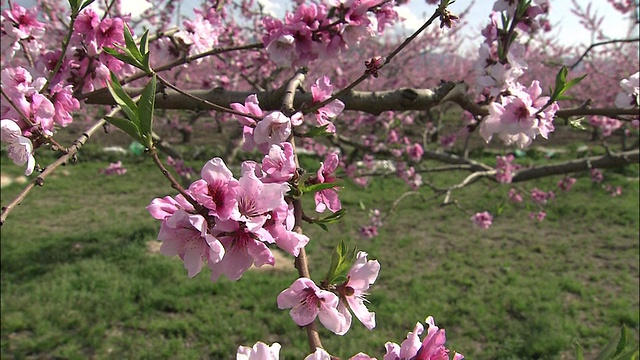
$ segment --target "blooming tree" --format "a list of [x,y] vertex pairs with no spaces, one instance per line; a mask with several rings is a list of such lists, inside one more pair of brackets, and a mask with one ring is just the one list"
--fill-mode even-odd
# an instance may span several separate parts
[[[554,58],[568,50],[543,36],[549,29],[549,1],[496,1],[487,20],[474,62],[459,57],[430,69],[421,79],[407,69],[438,59],[434,49],[453,52],[467,10],[454,14],[449,0],[433,1],[433,13],[413,35],[397,41],[391,28],[400,21],[396,2],[388,0],[348,0],[298,1],[281,19],[255,10],[252,0],[237,3],[207,2],[177,28],[168,27],[175,3],[150,9],[134,22],[113,0],[105,10],[93,5],[93,0],[69,0],[68,4],[41,0],[37,8],[28,9],[11,2],[2,10],[2,140],[9,158],[34,180],[17,198],[3,205],[1,223],[36,185],[42,185],[47,176],[77,153],[88,138],[108,123],[140,142],[177,194],[154,199],[146,208],[159,224],[160,253],[181,258],[190,279],[204,270],[214,282],[222,276],[237,282],[250,267],[274,266],[273,248],[278,247],[295,258],[299,277],[277,296],[277,307],[288,310],[293,322],[307,330],[311,359],[331,359],[330,350],[323,348],[315,320],[338,336],[348,332],[355,318],[371,331],[376,325],[375,315],[366,304],[382,266],[367,253],[337,243],[324,279],[311,279],[304,247],[311,241],[302,231],[304,221],[325,228],[345,215],[340,199],[339,170],[364,187],[376,173],[395,173],[414,190],[429,185],[444,204],[453,203],[454,191],[484,178],[504,185],[554,175],[565,175],[556,190],[567,192],[577,180],[570,174],[589,170],[594,183],[603,181],[602,169],[638,163],[638,146],[625,147],[619,153],[536,167],[518,165],[513,154],[500,156],[490,165],[469,158],[466,144],[473,137],[522,150],[541,138],[548,139],[559,126],[581,127],[582,116],[606,138],[621,130],[626,138],[637,138],[640,89],[637,61],[614,65],[592,76],[591,71],[613,56],[607,44],[619,44],[616,55],[637,58],[638,38],[595,43],[583,53],[561,59],[565,66],[556,66],[551,77],[539,58]],[[237,123],[235,138],[241,149],[256,155],[233,172],[228,159],[214,157],[201,168],[200,177],[184,186],[162,163],[160,151],[171,153],[168,161],[184,179],[192,175],[154,130],[158,109],[206,110],[221,121]],[[430,316],[411,331],[400,345],[388,341],[383,359],[463,359],[462,355],[445,348],[446,334]],[[435,160],[471,174],[461,182],[441,189],[424,181],[421,174],[429,170],[425,160]],[[68,148],[55,139],[80,113],[96,121]],[[238,347],[237,359],[278,359],[281,345],[260,343]],[[555,197],[555,191],[533,188],[528,199],[540,209],[528,215],[534,222],[545,220],[544,205]],[[297,157],[301,149],[311,150],[322,159],[315,174],[303,171]],[[34,148],[60,149],[64,154],[52,165],[37,164]],[[375,237],[385,218],[378,209],[371,210],[371,222],[359,231],[364,237]],[[466,210],[475,226],[486,229],[497,219],[487,211]],[[432,111],[453,106],[460,121],[451,126],[434,119]],[[302,194],[313,194],[317,218],[303,212]],[[599,31],[591,14],[576,5],[575,12],[593,32]],[[639,10],[630,2],[610,2],[621,14]],[[528,198],[522,189],[511,188],[509,200],[520,203]],[[126,170],[119,161],[102,170],[106,174],[124,174]],[[587,84],[606,83],[617,90],[606,95]],[[101,104],[115,106],[104,116],[88,106]],[[459,139],[466,139],[462,155],[451,151]],[[622,191],[607,183],[606,191],[615,197]],[[350,359],[372,359],[361,352]],[[63,22],[53,14],[65,14]]]

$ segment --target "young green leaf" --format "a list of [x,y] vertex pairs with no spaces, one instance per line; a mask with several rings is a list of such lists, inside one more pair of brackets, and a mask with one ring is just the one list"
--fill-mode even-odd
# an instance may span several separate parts
[[579,343],[576,342],[574,345],[575,351],[575,360],[585,360],[583,350]]
[[143,143],[146,147],[151,148],[152,137],[153,113],[155,105],[156,89],[156,77],[154,74],[150,81],[142,91],[138,105],[138,113],[140,121],[139,126],[142,137],[146,139],[146,143]]
[[143,57],[134,40],[131,32],[127,24],[125,24],[124,27],[124,32],[125,42],[126,48],[131,56],[139,63],[142,64]]
[[122,130],[134,139],[139,142],[142,140],[141,137],[140,132],[137,126],[132,122],[130,120],[118,117],[105,117],[105,120]]
[[109,91],[116,102],[122,109],[132,122],[138,127],[139,122],[138,113],[138,109],[137,105],[133,102],[132,98],[126,93],[120,84],[115,74],[111,71],[111,81],[107,82],[108,87]]
[[328,128],[329,124],[328,124],[317,127],[313,127],[307,132],[301,135],[304,137],[311,138],[312,138],[320,136],[327,136],[331,134],[325,130]]
[[613,359],[623,351],[626,346],[627,342],[627,331],[625,326],[623,325],[620,330],[616,332],[604,349],[599,353],[595,360],[608,360]]
[[303,186],[299,189],[304,193],[314,193],[322,190],[334,188],[335,187],[339,185],[336,183],[318,183],[320,184],[315,184],[311,185]]
[[92,4],[95,0],[87,0],[83,2],[80,8],[80,12],[81,11]]

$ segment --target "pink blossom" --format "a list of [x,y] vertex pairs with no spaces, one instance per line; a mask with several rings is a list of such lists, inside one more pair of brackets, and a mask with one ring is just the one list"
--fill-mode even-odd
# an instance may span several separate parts
[[535,188],[531,190],[531,195],[530,193],[531,200],[539,204],[545,204],[549,198],[550,199],[552,197],[552,193],[548,193],[538,189],[539,188]]
[[97,27],[96,36],[97,43],[99,47],[107,46],[108,47],[112,47],[116,44],[124,44],[124,21],[120,18],[104,18]]
[[284,198],[284,194],[289,190],[289,186],[284,183],[274,183],[266,184],[259,180],[253,172],[245,172],[239,181],[239,187],[236,195],[237,201],[237,211],[232,214],[231,219],[244,223],[249,230],[252,231],[262,227],[269,216],[267,214],[285,203]]
[[631,75],[628,79],[624,79],[620,81],[620,86],[623,90],[617,94],[615,101],[615,105],[620,108],[632,108],[640,106],[640,72],[636,72],[635,74]]
[[316,348],[316,349],[313,353],[306,356],[304,360],[332,360],[332,358],[330,354],[325,350],[321,348]]
[[279,353],[281,348],[280,344],[276,342],[269,346],[262,342],[258,341],[253,347],[239,346],[236,357],[237,360],[279,360]]
[[600,128],[602,132],[602,136],[605,137],[611,136],[614,131],[621,127],[622,127],[623,123],[619,120],[603,116],[592,116],[589,121],[592,126]]
[[265,116],[262,120],[257,123],[253,134],[255,143],[259,145],[262,144],[267,144],[267,149],[271,147],[271,145],[278,144],[286,141],[291,134],[291,119],[279,111],[275,111]]
[[27,9],[13,2],[11,9],[7,9],[2,12],[2,30],[15,39],[28,39],[32,37],[37,39],[42,38],[45,32],[44,24],[37,20],[38,14],[37,15],[38,10],[35,8]]
[[270,213],[271,218],[266,222],[264,227],[272,236],[277,246],[288,253],[296,257],[299,255],[300,250],[306,246],[310,239],[306,235],[297,233],[296,231],[292,231],[295,225],[295,218],[292,204],[284,203]]
[[421,145],[417,143],[412,144],[414,145],[408,145],[406,148],[406,152],[411,160],[418,162],[421,160],[424,153],[424,151]]
[[546,217],[546,213],[543,211],[539,211],[538,213],[532,212],[529,213],[529,218],[532,220],[537,220],[538,222],[542,222],[545,218]]
[[69,85],[63,87],[62,83],[58,83],[51,88],[51,94],[53,105],[55,109],[55,114],[53,117],[53,121],[61,127],[65,127],[73,121],[72,112],[80,109],[80,104],[78,100],[73,97],[73,87]]
[[215,158],[208,161],[201,170],[201,179],[192,183],[189,189],[197,201],[209,209],[209,214],[217,217],[223,220],[227,220],[233,215],[239,216],[238,209],[238,203],[236,198],[239,186],[239,182],[234,178],[232,173],[221,158]]
[[386,27],[390,25],[394,25],[397,20],[398,20],[399,16],[394,8],[394,4],[390,2],[386,2],[379,8],[375,10],[376,18],[378,24],[377,29],[378,33],[382,33]]
[[515,157],[511,154],[505,156],[496,156],[496,180],[503,184],[511,183],[512,179],[515,174],[514,172],[520,167],[516,164],[511,164]]
[[106,175],[122,175],[126,174],[127,170],[124,166],[123,166],[121,161],[119,161],[115,163],[112,163],[106,168],[100,170],[100,172]]
[[[184,30],[180,31],[174,36],[182,41],[185,45],[189,46],[189,55],[193,55],[205,52],[211,49],[218,44],[218,38],[224,29],[213,6],[206,15],[197,9],[194,10],[195,14],[195,19],[191,20],[186,20],[183,22]],[[195,61],[201,63],[202,58]]]
[[[229,104],[231,108],[236,111],[256,116],[262,118],[263,116],[263,112],[259,105],[257,95],[253,94],[247,97],[244,104],[236,103]],[[256,122],[254,119],[237,115],[233,115],[237,117],[241,125],[248,126],[255,126]]]
[[558,182],[557,186],[562,190],[565,191],[569,191],[576,181],[576,179],[572,177],[566,177],[564,178]]
[[[343,102],[336,99],[318,109],[315,115],[319,126],[327,125],[326,131],[330,133],[335,133],[335,126],[329,121],[341,113],[345,106]],[[332,95],[332,86],[328,77],[324,76],[317,80],[311,88],[314,103],[319,103],[331,97]]]
[[6,119],[2,119],[0,122],[0,134],[2,142],[8,145],[7,147],[8,157],[13,161],[15,165],[21,166],[26,164],[25,176],[28,176],[32,174],[35,166],[35,159],[33,155],[33,146],[31,141],[29,138],[22,136],[22,132],[17,123],[12,120]]
[[471,217],[473,224],[483,229],[488,229],[492,224],[492,222],[493,218],[489,212],[485,211],[484,212],[480,212],[475,214]]
[[223,245],[226,253],[222,260],[209,266],[212,271],[211,276],[211,280],[215,282],[223,274],[229,279],[234,281],[240,279],[245,271],[253,265],[260,267],[264,265],[275,265],[275,259],[272,253],[264,242],[272,243],[274,241],[271,235],[264,228],[260,227],[252,231],[242,223],[232,220],[225,221],[216,221],[213,232]]
[[366,225],[368,226],[362,226],[359,231],[360,236],[361,236],[367,239],[371,239],[378,236],[378,230],[376,226],[370,225]]
[[488,143],[496,132],[506,145],[515,144],[522,148],[529,146],[538,134],[547,139],[549,133],[554,130],[552,121],[558,106],[553,104],[543,111],[539,112],[549,99],[548,97],[541,97],[542,90],[537,80],[527,89],[522,87],[511,89],[512,95],[502,97],[502,103],[494,102],[489,105],[489,116],[485,117],[480,126],[480,134]]
[[594,168],[590,170],[590,173],[591,181],[595,183],[599,183],[603,181],[604,180],[604,176],[601,170]]
[[440,144],[445,148],[451,148],[454,146],[457,139],[457,135],[454,133],[440,137]]
[[351,360],[376,360],[376,358],[372,358],[368,355],[364,353],[361,352],[348,359]]
[[[316,211],[321,213],[328,209],[332,212],[338,212],[341,208],[341,203],[338,197],[337,186],[329,189],[325,189],[317,192],[314,197],[316,205]],[[338,153],[331,153],[325,158],[317,172],[317,175],[314,183],[320,184],[325,183],[332,183],[336,181],[336,179],[333,175],[339,164]]]
[[347,328],[350,327],[352,318],[350,313],[347,309],[347,305],[354,314],[366,328],[370,330],[375,327],[375,313],[369,312],[365,304],[365,296],[368,289],[375,281],[378,275],[380,269],[380,265],[377,260],[367,260],[367,253],[360,251],[347,275],[347,281],[337,287],[340,294],[340,302],[337,309],[344,315],[347,322]]
[[280,293],[277,298],[278,307],[281,309],[291,308],[290,313],[294,322],[300,326],[305,326],[313,322],[317,316],[323,325],[328,329],[338,335],[344,335],[349,329],[346,318],[337,309],[339,301],[338,297],[334,293],[318,288],[313,281],[307,278],[298,278],[291,286]]
[[191,279],[200,272],[204,262],[210,266],[222,260],[225,254],[225,250],[220,242],[215,237],[208,233],[207,224],[206,220],[200,215],[190,214],[180,208],[163,221],[158,237],[162,242],[160,251],[163,255],[170,256],[178,255],[184,262],[184,266],[188,271],[188,275]]
[[[421,343],[419,336],[424,332],[424,327],[421,323],[417,323],[413,331],[408,333],[407,337],[401,345],[390,342],[385,343],[386,353],[382,360],[449,360],[449,351],[444,345],[446,341],[445,329],[440,329],[436,326],[433,318],[430,315],[425,322],[427,325],[427,334]],[[464,356],[455,352],[452,360],[463,360]]]
[[615,187],[615,188],[610,184],[606,184],[605,189],[609,193],[611,197],[616,197],[621,195],[622,194],[622,190],[620,186]]
[[262,165],[262,169],[268,176],[262,181],[266,182],[282,182],[289,181],[296,172],[296,164],[292,145],[288,142],[284,142],[278,145],[275,144],[271,146],[268,154],[263,158]]
[[78,15],[74,24],[74,29],[77,33],[82,34],[86,37],[95,37],[95,33],[100,23],[100,16],[90,7],[85,9]]
[[522,202],[523,200],[522,196],[521,195],[516,188],[511,188],[508,195],[510,200],[513,202],[518,203]]
[[177,210],[185,210],[190,213],[193,213],[195,211],[192,204],[187,201],[180,193],[175,199],[169,196],[162,198],[155,198],[146,208],[154,219],[165,221],[168,218],[172,216]]

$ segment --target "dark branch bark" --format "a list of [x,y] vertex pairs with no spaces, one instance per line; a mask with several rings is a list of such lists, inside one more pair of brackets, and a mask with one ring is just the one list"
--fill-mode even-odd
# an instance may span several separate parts
[[536,166],[518,171],[512,180],[513,183],[518,182],[527,181],[548,176],[564,174],[588,170],[592,168],[606,169],[607,168],[620,168],[635,163],[639,163],[640,157],[640,150],[635,150],[618,153],[612,153],[600,156],[574,160],[556,164]]
[[[345,110],[359,111],[376,115],[386,111],[427,110],[445,101],[451,101],[457,103],[464,109],[476,115],[487,116],[488,111],[487,107],[476,104],[470,99],[466,92],[467,87],[464,83],[444,82],[432,89],[399,88],[395,90],[377,91],[351,91],[338,97],[345,105]],[[252,94],[257,94],[262,109],[268,111],[281,110],[283,95],[282,89],[271,92],[230,91],[219,88],[209,90],[195,90],[188,92],[193,96],[223,107],[229,107],[231,103],[244,103],[246,97]],[[165,96],[160,94],[156,100],[156,108],[160,109],[199,110],[214,110],[211,106],[168,89]],[[575,108],[558,110],[556,116],[562,118],[585,115],[600,115],[612,117],[624,115],[637,116],[639,109],[599,108]],[[85,100],[87,104],[115,105],[114,101],[106,90],[95,92]],[[294,108],[299,109],[303,103],[312,104],[312,96],[311,92],[303,93],[297,90],[294,101]],[[131,96],[137,96],[143,88],[125,88]]]

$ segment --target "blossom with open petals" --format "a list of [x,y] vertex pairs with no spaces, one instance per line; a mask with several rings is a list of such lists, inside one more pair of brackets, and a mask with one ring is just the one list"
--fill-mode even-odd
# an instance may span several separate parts
[[269,346],[262,342],[258,341],[253,347],[239,346],[236,357],[236,360],[279,360],[279,352],[281,348],[280,344],[276,342]]
[[311,279],[305,278],[298,278],[291,286],[280,293],[277,298],[278,308],[283,309],[291,308],[290,313],[295,323],[301,326],[305,326],[313,322],[317,316],[323,325],[337,335],[344,335],[349,329],[345,316],[339,312],[337,308],[339,301],[338,297],[333,293],[325,290],[321,290]]
[[345,308],[348,306],[354,314],[366,328],[370,330],[375,327],[375,313],[369,312],[365,304],[365,296],[368,289],[375,282],[381,266],[377,260],[367,260],[367,253],[360,251],[347,275],[347,281],[338,288],[341,289],[341,299],[338,310],[346,317],[349,327],[352,319],[350,312]]
[[[407,337],[401,345],[390,342],[385,343],[386,353],[382,360],[449,360],[449,351],[444,345],[446,341],[445,330],[438,328],[435,324],[433,317],[429,316],[425,322],[427,325],[427,334],[421,342],[419,336],[425,331],[424,327],[421,323],[417,323],[413,331],[408,333]],[[455,352],[452,360],[463,360],[464,356]]]
[[25,175],[28,176],[32,174],[35,166],[35,159],[33,155],[33,146],[30,139],[22,135],[22,132],[18,124],[12,120],[6,119],[2,119],[0,122],[0,129],[1,139],[3,143],[7,144],[8,157],[18,166],[26,165]]

